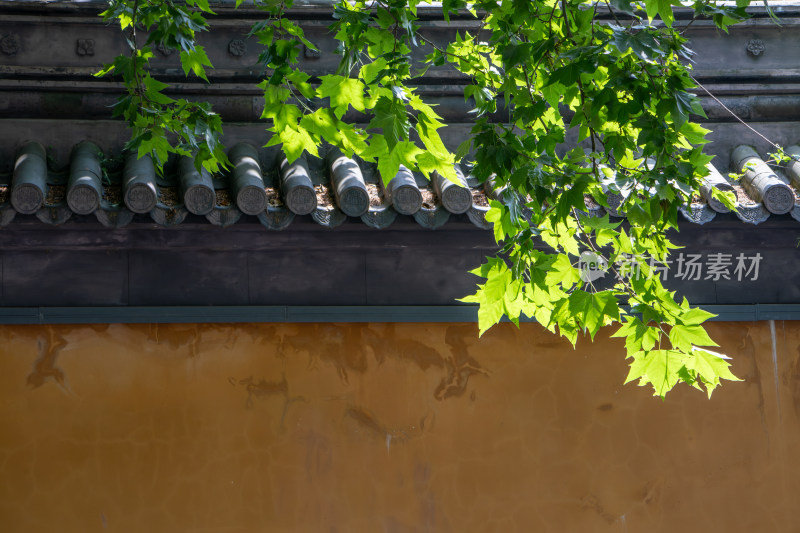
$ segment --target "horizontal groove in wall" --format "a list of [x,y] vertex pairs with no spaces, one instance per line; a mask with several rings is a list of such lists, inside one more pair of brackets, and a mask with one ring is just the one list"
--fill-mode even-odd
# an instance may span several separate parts
[[[8,307],[0,308],[0,324],[97,324],[120,323],[243,323],[247,322],[266,323],[318,323],[341,322],[349,323],[386,322],[477,322],[477,307],[454,305],[450,306],[240,306],[170,307]],[[800,320],[800,304],[752,304],[748,305],[709,305],[700,307],[717,315],[716,321]],[[522,322],[534,321],[523,317]]]

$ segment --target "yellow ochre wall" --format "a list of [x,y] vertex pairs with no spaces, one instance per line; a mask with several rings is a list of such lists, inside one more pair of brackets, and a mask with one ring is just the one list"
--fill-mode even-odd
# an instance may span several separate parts
[[559,532],[800,532],[800,323],[715,323],[709,329],[733,358],[733,370],[746,382],[725,384],[709,402],[702,393],[684,387],[661,402],[648,389],[622,384],[627,371],[620,339],[581,342],[576,350],[534,324],[497,326],[479,340],[475,324],[347,324],[96,326],[0,326],[0,532]]

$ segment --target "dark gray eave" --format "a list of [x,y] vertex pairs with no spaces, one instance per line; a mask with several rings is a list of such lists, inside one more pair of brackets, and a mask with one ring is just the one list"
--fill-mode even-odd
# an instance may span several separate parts
[[[186,223],[174,229],[155,229],[153,223],[135,222],[122,230],[111,230],[88,218],[60,226],[43,225],[32,216],[24,216],[19,222],[0,231],[0,307],[41,307],[262,306],[458,306],[457,299],[473,292],[479,279],[467,273],[496,250],[491,233],[466,222],[453,222],[436,231],[420,231],[416,224],[407,218],[380,232],[359,224],[346,224],[332,231],[304,218],[284,232],[266,232],[259,223],[248,220],[230,227],[210,229],[207,223]],[[800,271],[796,267],[799,257],[797,223],[787,217],[774,217],[756,227],[742,224],[734,215],[724,214],[705,226],[682,224],[681,232],[674,237],[686,254],[762,254],[761,268],[758,280],[738,282],[734,279],[679,281],[670,278],[666,285],[700,305],[800,304]]]
[[256,221],[248,220],[224,229],[190,221],[170,230],[154,229],[153,223],[135,222],[122,230],[111,230],[89,219],[60,226],[44,225],[30,215],[0,232],[0,307],[59,306],[149,306],[352,305],[450,305],[473,290],[475,280],[467,271],[478,266],[495,248],[491,234],[467,222],[454,222],[437,231],[420,231],[415,221],[403,219],[384,231],[373,230],[362,224],[346,224],[334,230],[325,229],[308,219],[299,220],[286,232],[268,232]]

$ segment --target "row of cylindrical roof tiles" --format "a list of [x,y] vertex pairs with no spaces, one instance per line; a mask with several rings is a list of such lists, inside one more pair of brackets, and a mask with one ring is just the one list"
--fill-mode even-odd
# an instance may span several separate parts
[[797,192],[800,187],[800,146],[794,145],[786,149],[785,153],[789,158],[787,162],[781,163],[782,173],[773,170],[771,166],[765,162],[753,147],[741,144],[733,150],[731,156],[731,166],[733,171],[741,176],[735,181],[730,181],[709,163],[710,174],[705,179],[700,191],[703,198],[682,209],[684,216],[691,221],[702,224],[714,219],[718,213],[728,213],[728,209],[712,196],[712,189],[733,192],[736,196],[736,216],[745,222],[757,224],[766,220],[772,215],[782,215],[789,214],[796,220],[800,221],[800,198]]
[[[265,227],[277,230],[286,228],[297,215],[310,215],[320,226],[335,227],[351,217],[360,219],[370,227],[383,228],[391,225],[399,214],[412,216],[423,227],[436,228],[447,222],[451,214],[465,215],[476,226],[487,229],[492,225],[484,219],[488,208],[487,196],[497,197],[497,192],[474,186],[457,166],[457,174],[462,186],[435,174],[430,188],[422,186],[412,173],[404,167],[386,185],[369,169],[335,151],[329,151],[311,167],[305,156],[290,164],[285,158],[275,169],[264,169],[259,161],[259,152],[251,145],[241,142],[230,149],[232,169],[226,180],[215,179],[204,169],[198,171],[190,158],[181,158],[175,166],[171,181],[158,176],[150,158],[131,155],[125,159],[119,183],[114,185],[105,179],[101,163],[104,154],[92,143],[84,140],[72,149],[68,171],[61,176],[48,170],[46,149],[39,143],[27,143],[18,152],[10,187],[0,188],[0,225],[10,224],[16,213],[34,214],[45,223],[61,224],[74,215],[94,215],[104,226],[122,227],[131,222],[135,214],[149,214],[156,223],[166,226],[181,224],[189,213],[205,216],[213,225],[227,226],[238,221],[243,214],[256,216]],[[737,216],[744,221],[757,224],[773,214],[789,214],[800,221],[800,201],[792,186],[800,189],[800,146],[792,146],[787,151],[790,157],[785,176],[775,173],[751,146],[739,146],[732,152],[733,169],[744,173],[738,183],[731,183],[711,165],[699,198],[681,211],[688,220],[702,224],[729,210],[712,197],[712,188],[735,192],[737,196]],[[605,209],[587,198],[587,210],[593,214],[607,213],[616,217],[625,216],[618,209],[624,198],[611,187],[606,190],[609,208]]]
[[[741,144],[732,151],[731,160],[732,171],[737,175],[732,181],[725,177],[711,164],[707,165],[709,173],[703,180],[700,190],[700,196],[693,199],[689,205],[683,206],[680,210],[686,219],[697,224],[704,224],[712,220],[720,213],[730,213],[729,209],[713,196],[713,189],[734,193],[735,197],[736,216],[744,222],[758,224],[765,221],[772,215],[784,215],[789,214],[796,220],[800,221],[800,197],[796,192],[800,187],[800,146],[791,146],[785,152],[789,159],[784,168],[785,174],[776,172],[759,155],[753,147]],[[591,201],[591,207],[587,204],[590,213],[600,215],[606,212],[615,217],[625,217],[621,208],[626,196],[616,188],[614,178],[608,178],[602,184],[609,207],[604,208]]]
[[74,215],[95,215],[103,225],[120,228],[131,222],[135,214],[149,214],[156,223],[167,226],[181,224],[189,213],[204,216],[214,225],[227,226],[237,222],[243,214],[256,216],[268,229],[285,229],[297,215],[309,215],[322,226],[336,227],[352,216],[375,228],[386,228],[400,215],[410,215],[423,227],[436,228],[444,224],[452,214],[464,215],[477,226],[485,229],[489,227],[484,217],[489,205],[482,187],[470,187],[460,168],[456,171],[462,186],[436,175],[429,187],[421,186],[412,172],[403,167],[387,185],[353,160],[329,149],[323,159],[314,158],[313,164],[304,156],[290,164],[285,158],[275,169],[262,168],[256,148],[249,144],[239,142],[228,153],[232,166],[230,173],[222,178],[214,178],[205,169],[197,170],[191,158],[180,158],[169,173],[159,177],[149,156],[138,158],[132,154],[124,160],[120,179],[111,181],[104,177],[101,150],[91,142],[85,141],[73,147],[68,170],[59,178],[58,173],[48,172],[46,149],[39,143],[27,143],[18,152],[10,185],[0,199],[0,225],[8,224],[16,213],[35,214],[41,221],[59,225]]

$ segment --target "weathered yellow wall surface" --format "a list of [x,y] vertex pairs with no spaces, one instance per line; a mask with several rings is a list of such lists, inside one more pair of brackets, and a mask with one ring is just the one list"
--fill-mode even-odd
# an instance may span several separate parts
[[0,328],[0,532],[538,532],[800,532],[800,323],[714,323],[711,335],[721,341],[743,383],[727,383],[709,402],[701,392],[684,387],[661,402],[648,389],[622,384],[627,373],[620,339],[580,343],[576,350],[532,324],[496,327],[478,341],[475,324],[347,324],[111,326],[6,326]]

